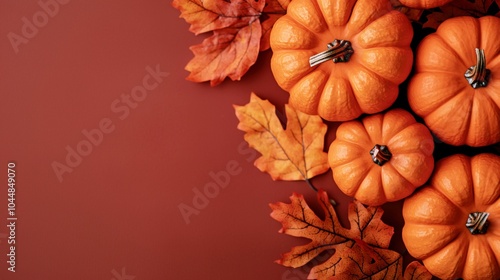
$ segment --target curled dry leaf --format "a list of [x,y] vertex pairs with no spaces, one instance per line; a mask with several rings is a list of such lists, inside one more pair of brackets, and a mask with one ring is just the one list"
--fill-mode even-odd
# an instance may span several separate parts
[[201,43],[190,48],[195,56],[187,65],[185,69],[191,72],[187,79],[194,82],[202,82],[209,81],[212,86],[219,85],[227,76],[233,80],[239,80],[257,60],[259,51],[269,49],[269,33],[278,17],[286,13],[286,9],[290,0],[173,0],[172,5],[181,12],[180,17],[185,19],[190,25],[189,30],[197,35],[202,33],[213,32],[211,36]]
[[287,127],[285,130],[276,115],[275,108],[269,101],[261,99],[252,92],[250,102],[243,106],[234,106],[236,115],[239,120],[238,129],[246,132],[244,137],[250,146],[263,155],[255,161],[255,166],[261,171],[269,173],[274,180],[307,180],[328,170],[327,154],[323,151],[324,145],[324,139],[327,128],[320,117],[305,114],[286,106]]
[[381,218],[384,211],[379,207],[365,207],[357,201],[349,203],[348,216],[350,223],[350,230],[341,226],[335,211],[329,201],[328,195],[322,189],[318,193],[318,199],[323,210],[325,218],[321,219],[313,212],[304,200],[303,196],[295,193],[290,197],[291,204],[280,203],[270,204],[272,210],[271,217],[280,222],[282,226],[280,232],[297,237],[303,237],[309,239],[310,243],[292,248],[290,252],[286,253],[276,262],[285,266],[297,268],[305,265],[320,254],[328,250],[335,250],[329,259],[311,269],[308,279],[402,279],[402,256],[396,252],[387,249],[395,229],[382,222]]

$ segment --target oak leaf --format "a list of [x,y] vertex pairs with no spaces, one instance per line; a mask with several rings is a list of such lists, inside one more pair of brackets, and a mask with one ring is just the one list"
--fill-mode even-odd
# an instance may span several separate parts
[[432,274],[421,264],[417,261],[412,261],[407,267],[404,274],[404,280],[431,280],[432,278]]
[[388,249],[395,228],[384,223],[381,219],[384,211],[379,207],[365,207],[359,201],[354,201],[349,204],[348,213],[350,228],[345,228],[341,225],[334,209],[330,203],[327,193],[320,189],[317,194],[319,203],[324,212],[324,219],[319,218],[305,201],[303,196],[295,193],[290,197],[292,203],[288,204],[281,202],[269,204],[272,210],[271,217],[282,224],[280,232],[291,236],[306,238],[310,240],[309,244],[293,247],[290,252],[283,254],[281,259],[275,261],[284,266],[298,268],[306,265],[326,251],[333,252],[327,260],[312,267],[307,279],[394,279],[417,280],[430,280],[433,276],[418,262],[411,263],[403,273],[403,262],[402,257],[399,253]]
[[[495,5],[495,0],[454,0],[448,4],[431,10],[431,13],[427,15],[427,21],[423,25],[424,28],[429,28],[436,29],[441,23],[447,19],[460,16],[470,16],[478,18],[492,13],[491,10],[496,10],[492,15],[498,12],[498,0]],[[492,7],[493,3],[496,7]]]
[[195,56],[184,68],[191,73],[186,79],[196,82],[210,81],[211,86],[219,85],[227,76],[233,80],[239,80],[257,60],[259,52],[269,48],[269,33],[277,19],[286,13],[286,9],[290,0],[173,0],[172,5],[181,12],[180,17],[190,24],[189,30],[197,35],[202,33],[213,32],[210,36],[201,43],[190,48]]
[[285,104],[287,122],[285,130],[275,112],[275,106],[268,101],[260,99],[256,94],[252,93],[249,103],[243,106],[234,105],[236,115],[239,120],[238,129],[246,132],[244,138],[249,146],[257,150],[261,155],[254,163],[259,170],[269,173],[273,180],[308,180],[317,175],[326,172],[329,168],[327,154],[323,151],[324,145],[324,139],[327,127],[319,116],[308,115],[295,110]]

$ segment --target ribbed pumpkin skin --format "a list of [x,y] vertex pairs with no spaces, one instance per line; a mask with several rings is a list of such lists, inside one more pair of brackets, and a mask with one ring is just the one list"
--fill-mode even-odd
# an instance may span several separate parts
[[411,8],[422,9],[428,9],[442,6],[447,4],[453,1],[454,0],[399,0],[403,5]]
[[[429,184],[419,189],[411,196],[405,200],[403,208],[404,225],[402,235],[406,247],[412,256],[423,261],[427,269],[434,275],[442,279],[456,279],[460,277],[466,280],[500,279],[500,157],[492,154],[480,154],[471,158],[463,155],[454,155],[439,161],[436,165],[434,173]],[[489,218],[490,224],[485,234],[472,235],[465,225],[468,215],[473,212],[490,212]]]
[[[361,121],[356,120],[342,123],[337,129],[336,138],[330,146],[328,156],[334,180],[338,187],[346,194],[357,199],[361,202],[368,205],[377,206],[389,201],[396,201],[407,197],[418,187],[424,184],[431,175],[434,165],[433,153],[434,147],[433,139],[428,129],[422,124],[417,122],[410,113],[401,109],[393,109],[384,114],[377,114],[366,117]],[[392,158],[381,166],[374,163],[369,151],[377,144],[387,146],[392,154]]]
[[[413,35],[413,30],[408,18],[401,13],[393,10],[388,0],[293,0],[288,7],[287,13],[276,22],[271,32],[270,44],[273,51],[271,66],[273,74],[279,86],[290,93],[289,105],[307,114],[317,114],[328,121],[342,121],[351,120],[365,113],[373,114],[386,109],[396,100],[398,93],[398,85],[404,81],[411,71],[413,55],[410,45]],[[350,41],[354,52],[349,61],[336,63],[328,61],[313,67],[309,66],[309,57],[327,50],[327,44],[335,39]]]
[[[477,19],[470,17],[460,17],[448,19],[440,25],[436,32],[425,37],[419,45],[416,56],[415,74],[411,78],[408,88],[408,100],[413,111],[423,118],[430,130],[445,143],[453,145],[467,145],[476,147],[490,145],[500,141],[500,37],[498,31],[500,27],[500,19],[492,16],[487,16]],[[488,86],[475,89],[470,86],[464,76],[467,69],[476,64],[475,48],[484,49],[486,60],[486,68],[491,70]]]

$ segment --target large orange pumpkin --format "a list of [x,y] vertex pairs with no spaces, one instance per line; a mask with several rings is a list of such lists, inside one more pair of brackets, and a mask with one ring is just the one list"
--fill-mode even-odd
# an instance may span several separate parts
[[405,245],[411,255],[416,258],[421,259],[430,272],[441,279],[455,279],[459,278],[475,280],[488,279],[500,279],[500,157],[492,154],[481,154],[471,158],[463,155],[454,155],[441,160],[436,165],[435,171],[429,185],[422,187],[404,202],[403,215],[405,223],[402,234]]
[[271,64],[273,74],[278,84],[290,94],[289,105],[307,114],[317,114],[329,121],[342,121],[354,119],[364,113],[376,113],[386,109],[396,100],[398,93],[398,85],[406,79],[412,67],[413,55],[410,46],[414,31],[406,16],[394,10],[388,0],[293,0],[288,7],[287,13],[276,22],[271,33],[270,43],[273,53]]
[[447,4],[453,1],[454,0],[399,0],[402,4],[406,6],[411,8],[422,9],[428,9],[442,6]]
[[424,118],[425,122],[431,131],[444,142],[453,145],[486,146],[500,141],[500,48],[499,39],[500,19],[496,17],[488,16],[477,19],[470,17],[460,17],[448,19],[440,25],[436,32],[425,37],[419,45],[416,56],[415,74],[410,81],[408,89],[408,99],[411,107],[415,113]]
[[362,121],[355,120],[342,123],[337,129],[336,138],[330,146],[328,156],[334,179],[337,185],[344,193],[357,199],[364,204],[376,206],[386,202],[399,200],[408,196],[418,187],[424,184],[431,175],[434,165],[433,153],[434,145],[432,136],[426,126],[416,122],[412,115],[402,109],[394,109],[384,114],[378,114],[365,117]]

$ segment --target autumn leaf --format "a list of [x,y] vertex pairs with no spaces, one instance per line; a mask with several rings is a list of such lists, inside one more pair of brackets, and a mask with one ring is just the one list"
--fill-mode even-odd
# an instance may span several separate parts
[[341,226],[335,211],[329,201],[328,195],[321,189],[318,193],[318,200],[324,212],[324,219],[320,219],[306,203],[303,196],[295,193],[290,198],[290,204],[280,202],[270,205],[272,210],[271,217],[283,224],[280,232],[296,237],[302,237],[310,240],[310,243],[292,248],[290,252],[286,253],[276,262],[285,266],[296,268],[303,266],[325,251],[334,251],[330,258],[311,269],[308,279],[402,279],[403,274],[401,254],[387,249],[394,231],[393,227],[387,225],[381,221],[383,210],[379,207],[365,207],[360,203],[356,201],[350,203],[348,213],[350,228],[348,229]]
[[424,10],[411,8],[403,5],[400,1],[396,0],[390,0],[391,3],[394,9],[399,11],[406,15],[410,21],[414,21],[417,22],[421,18],[423,11]]
[[319,116],[312,116],[297,111],[286,105],[285,106],[287,121],[285,130],[276,115],[275,108],[269,101],[261,99],[252,92],[249,104],[242,106],[234,105],[236,115],[239,120],[238,129],[246,132],[244,138],[250,146],[262,154],[254,163],[259,170],[269,173],[273,180],[307,180],[319,174],[326,172],[329,168],[327,154],[323,151],[324,145],[324,139],[327,127]]
[[211,86],[219,85],[227,76],[233,80],[239,80],[257,60],[259,52],[269,48],[269,34],[276,20],[286,13],[286,9],[290,0],[173,0],[172,5],[181,12],[180,17],[190,24],[189,30],[197,35],[203,33],[212,32],[211,36],[201,43],[190,48],[195,56],[184,68],[191,73],[186,79],[195,82],[201,82],[210,81]]
[[233,80],[239,80],[256,61],[259,51],[259,44],[261,36],[261,27],[259,21],[255,21],[250,24],[242,28],[227,28],[215,31],[212,36],[204,40],[202,44],[190,47],[195,56],[185,67],[190,73],[187,79],[194,82],[205,81],[210,81],[211,85],[214,86],[220,83],[227,77]]
[[239,28],[258,20],[265,5],[265,0],[235,0],[231,1],[217,0],[173,0],[172,5],[181,12],[180,17],[192,26],[188,29],[197,35],[203,33],[211,31],[223,29],[228,27]]
[[421,264],[417,261],[412,261],[407,267],[404,274],[404,280],[431,280],[432,278],[432,274]]
[[423,25],[424,28],[431,28],[436,29],[441,23],[447,19],[460,16],[470,16],[478,18],[489,14],[489,10],[493,4],[496,6],[496,10],[498,13],[498,7],[494,0],[455,0],[443,6],[433,9],[430,14],[427,15],[427,21]]

